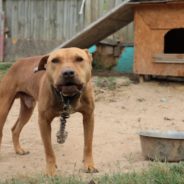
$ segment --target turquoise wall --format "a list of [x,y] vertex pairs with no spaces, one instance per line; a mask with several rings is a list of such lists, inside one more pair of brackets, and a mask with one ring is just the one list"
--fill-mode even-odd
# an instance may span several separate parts
[[122,73],[133,73],[133,69],[134,57],[134,47],[125,47],[125,48],[122,53],[119,60],[118,59],[117,65],[112,69],[115,71]]
[[[118,61],[116,66],[113,69],[113,71],[115,71],[119,73],[133,73],[133,69],[134,57],[134,47],[130,46],[126,47],[125,47]],[[91,47],[90,46],[89,51],[90,53],[94,53],[96,51],[96,47],[95,45]]]

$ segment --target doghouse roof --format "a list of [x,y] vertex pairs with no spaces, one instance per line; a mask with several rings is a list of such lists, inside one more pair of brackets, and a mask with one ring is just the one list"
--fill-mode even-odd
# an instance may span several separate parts
[[132,22],[134,17],[133,8],[135,5],[149,3],[160,3],[181,2],[181,0],[176,1],[170,0],[124,0],[124,2],[118,6],[113,9],[108,13],[101,18],[96,21],[92,23],[82,31],[80,32],[71,39],[65,42],[57,48],[72,47],[88,48],[94,44],[95,44],[104,39],[115,32],[124,27],[131,22]]

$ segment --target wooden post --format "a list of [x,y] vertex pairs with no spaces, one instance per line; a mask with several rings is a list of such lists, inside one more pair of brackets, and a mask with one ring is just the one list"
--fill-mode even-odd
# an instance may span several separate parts
[[3,4],[3,0],[0,0],[0,62],[2,62],[4,58],[4,19]]

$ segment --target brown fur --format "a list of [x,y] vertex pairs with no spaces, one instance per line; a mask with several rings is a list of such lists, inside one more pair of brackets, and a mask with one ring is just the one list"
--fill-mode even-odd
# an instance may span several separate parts
[[[75,80],[83,84],[84,88],[80,96],[75,103],[72,104],[73,111],[82,113],[83,117],[84,137],[84,166],[87,171],[92,172],[97,171],[94,166],[92,152],[92,146],[94,123],[94,108],[93,91],[91,81],[91,65],[92,59],[88,51],[76,48],[69,48],[67,49],[61,49],[52,52],[47,56],[39,56],[27,58],[18,61],[13,65],[0,83],[0,104],[1,102],[0,111],[0,144],[2,140],[2,132],[5,121],[9,111],[16,97],[20,99],[21,104],[19,116],[12,129],[12,136],[15,152],[18,154],[25,154],[29,153],[21,147],[19,141],[19,136],[23,127],[28,121],[32,113],[37,100],[38,102],[38,109],[39,115],[38,119],[41,135],[45,149],[46,163],[46,167],[48,175],[55,175],[56,169],[56,161],[54,152],[51,143],[51,123],[54,117],[60,116],[63,106],[58,104],[51,86],[55,87],[63,81],[62,72],[63,70],[69,68],[75,71]],[[36,66],[40,70],[44,70],[34,73],[33,71]],[[54,58],[59,59],[58,63],[53,63]],[[82,58],[82,62],[77,60],[78,57]],[[47,71],[44,71],[45,67]]]

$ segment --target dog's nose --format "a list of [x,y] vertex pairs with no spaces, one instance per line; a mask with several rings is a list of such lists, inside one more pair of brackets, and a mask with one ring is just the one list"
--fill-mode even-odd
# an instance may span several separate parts
[[63,71],[62,75],[64,75],[62,76],[66,79],[74,78],[75,73],[76,72],[70,69],[67,70]]

